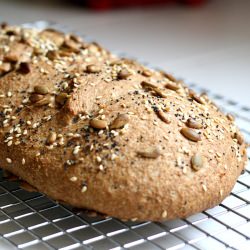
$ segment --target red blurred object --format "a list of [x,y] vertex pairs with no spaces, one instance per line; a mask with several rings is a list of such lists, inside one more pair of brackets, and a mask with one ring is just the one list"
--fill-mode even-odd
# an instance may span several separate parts
[[88,0],[87,3],[88,6],[94,9],[101,10],[109,9],[114,8],[124,7],[139,6],[152,5],[170,3],[179,3],[192,6],[196,6],[200,5],[206,1],[207,0]]

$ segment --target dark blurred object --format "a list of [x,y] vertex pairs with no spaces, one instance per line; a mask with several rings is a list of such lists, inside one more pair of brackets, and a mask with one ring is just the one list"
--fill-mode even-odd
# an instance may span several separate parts
[[91,8],[98,10],[104,10],[114,8],[126,7],[139,6],[147,6],[151,5],[176,3],[183,4],[191,6],[198,6],[204,3],[207,0],[76,0],[79,4],[83,4]]

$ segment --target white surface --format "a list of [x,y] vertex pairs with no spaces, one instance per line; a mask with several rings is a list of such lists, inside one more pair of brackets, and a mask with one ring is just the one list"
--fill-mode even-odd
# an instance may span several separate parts
[[176,75],[197,83],[216,92],[238,101],[246,106],[250,106],[249,94],[250,90],[249,74],[250,70],[250,0],[208,0],[208,4],[200,8],[188,8],[173,6],[132,10],[130,9],[98,13],[87,11],[79,7],[65,6],[57,2],[41,1],[43,4],[33,3],[37,1],[6,1],[0,0],[0,20],[5,20],[11,23],[20,23],[45,19],[58,22],[73,28],[74,30],[82,32],[94,38],[106,47],[114,51],[122,51],[165,69]]

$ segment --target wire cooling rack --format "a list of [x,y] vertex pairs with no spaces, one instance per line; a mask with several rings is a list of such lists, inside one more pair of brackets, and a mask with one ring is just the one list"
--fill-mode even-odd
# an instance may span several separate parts
[[[77,212],[73,209],[59,204],[40,193],[30,193],[20,188],[18,182],[11,182],[3,178],[0,170],[0,249],[6,250],[11,249],[39,250],[48,249],[77,249],[94,249],[98,250],[113,249],[151,250],[162,249],[182,249],[189,250],[193,249],[208,250],[234,249],[245,250],[250,250],[250,163],[245,172],[239,178],[230,196],[225,199],[220,205],[208,210],[190,217],[184,220],[180,219],[161,223],[148,222],[124,222],[111,217],[105,218],[98,216],[92,217],[83,212]],[[248,143],[250,143],[250,107],[242,106],[238,103],[215,94],[206,89],[202,89],[193,83],[188,85],[199,92],[205,91],[225,112],[229,112],[235,115],[237,124],[243,132]],[[65,27],[41,21],[26,26],[42,28],[49,26],[66,31]],[[250,160],[250,150],[248,150],[248,157]]]

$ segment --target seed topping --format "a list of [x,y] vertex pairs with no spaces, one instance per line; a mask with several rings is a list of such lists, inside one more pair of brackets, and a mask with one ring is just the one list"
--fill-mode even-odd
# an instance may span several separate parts
[[178,90],[180,88],[178,84],[174,82],[168,82],[165,86],[166,88],[174,91]]
[[128,77],[132,75],[133,74],[126,69],[122,69],[122,70],[118,72],[118,79],[124,80],[128,78]]
[[240,133],[236,133],[235,135],[235,139],[236,138],[239,145],[242,145],[244,143],[244,139],[242,135]]
[[41,101],[44,97],[44,95],[36,94],[34,93],[30,95],[29,99],[31,103],[35,103]]
[[191,161],[191,166],[194,171],[197,171],[204,167],[204,159],[202,155],[198,153],[196,153],[196,154],[192,156]]
[[47,92],[49,92],[47,87],[45,86],[40,85],[36,85],[35,87],[34,85],[34,93],[40,94],[41,95],[45,95],[49,93]]
[[166,114],[166,113],[161,110],[158,110],[156,113],[161,120],[166,123],[169,124],[171,123],[171,121],[167,115]]
[[70,96],[71,95],[69,95],[66,93],[62,93],[58,94],[55,98],[56,103],[58,103],[60,105],[64,105],[64,104]]
[[99,129],[106,129],[108,125],[108,122],[105,120],[103,120],[95,118],[91,120],[90,121],[90,125],[92,128]]
[[188,139],[194,142],[197,142],[201,140],[201,138],[200,134],[197,133],[194,129],[188,128],[182,128],[180,131],[183,136]]
[[235,117],[231,114],[227,114],[227,116],[226,116],[229,121],[235,121]]
[[137,153],[140,157],[147,158],[155,159],[159,157],[161,154],[160,150],[158,149],[160,148],[155,147],[153,148],[149,148],[145,150],[141,151],[138,151]]
[[149,70],[146,69],[142,71],[142,75],[146,77],[151,77],[152,76],[152,72]]
[[89,65],[86,67],[86,71],[89,73],[98,73],[102,70],[101,69],[99,66],[95,65],[91,64],[93,65]]
[[51,145],[52,144],[56,141],[57,137],[57,134],[56,133],[52,131],[53,132],[50,132],[48,137],[47,140],[47,144]]
[[202,123],[195,120],[191,118],[189,118],[186,123],[187,127],[195,129],[201,129],[203,127]]
[[129,121],[129,115],[125,114],[119,114],[116,119],[112,122],[110,128],[113,129],[119,129],[125,126]]

